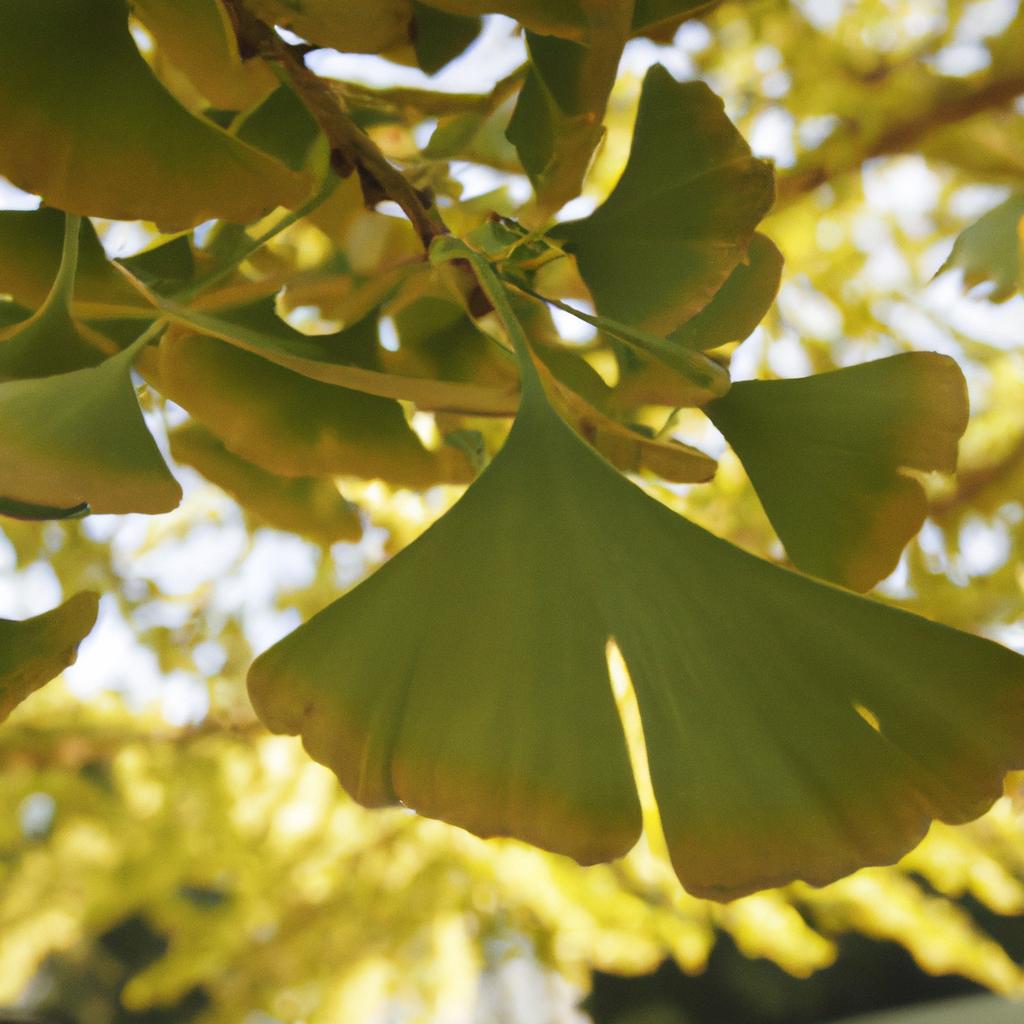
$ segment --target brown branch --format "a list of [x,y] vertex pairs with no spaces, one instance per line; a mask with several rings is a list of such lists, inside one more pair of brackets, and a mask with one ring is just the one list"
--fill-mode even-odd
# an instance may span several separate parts
[[439,217],[431,213],[429,199],[413,187],[401,172],[390,163],[371,138],[353,122],[329,84],[307,68],[300,52],[290,46],[270,27],[247,10],[242,0],[225,0],[233,22],[243,57],[259,56],[277,65],[318,124],[330,143],[332,169],[342,178],[354,172],[359,176],[367,206],[372,207],[386,199],[394,201],[408,217],[425,248],[429,247],[431,239],[447,232]]

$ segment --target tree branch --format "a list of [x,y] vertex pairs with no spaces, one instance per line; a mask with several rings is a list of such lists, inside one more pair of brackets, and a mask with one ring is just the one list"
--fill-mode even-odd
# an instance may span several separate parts
[[447,232],[440,218],[430,212],[430,200],[417,190],[387,159],[370,137],[353,122],[332,87],[306,67],[300,51],[290,46],[270,27],[245,9],[243,0],[225,0],[232,18],[243,57],[260,56],[276,65],[317,122],[330,143],[332,167],[339,177],[346,177],[354,171],[359,175],[366,203],[371,208],[385,199],[393,200],[409,218],[425,249],[433,238]]

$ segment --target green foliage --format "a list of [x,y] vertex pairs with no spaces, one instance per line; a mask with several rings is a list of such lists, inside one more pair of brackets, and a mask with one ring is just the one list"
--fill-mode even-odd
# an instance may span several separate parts
[[94,626],[98,612],[98,594],[84,592],[76,595],[54,610],[24,621],[0,620],[0,723],[7,719],[13,709],[35,691],[59,674],[65,667],[74,662],[79,644]]
[[[1019,971],[951,902],[967,893],[1001,914],[1024,909],[1024,847],[1007,770],[1024,766],[1021,658],[1003,646],[1022,621],[1015,563],[972,569],[972,529],[1020,543],[1024,377],[1015,348],[929,306],[923,284],[978,206],[967,185],[1021,186],[1019,15],[986,43],[989,67],[969,77],[939,71],[964,9],[950,0],[924,42],[888,7],[848,13],[823,30],[802,9],[652,0],[394,0],[378,5],[307,0],[0,0],[0,174],[44,200],[39,211],[0,213],[0,508],[15,575],[49,565],[71,600],[42,616],[0,620],[0,719],[7,805],[53,792],[59,810],[37,835],[0,822],[0,924],[0,1001],[13,1001],[44,958],[139,918],[171,944],[124,987],[126,1007],[170,1006],[202,987],[209,1020],[240,1020],[257,1007],[285,1020],[367,1019],[399,994],[429,1017],[464,998],[488,963],[488,939],[528,938],[537,961],[584,984],[590,967],[647,971],[666,955],[697,971],[719,929],[798,974],[826,966],[844,929],[903,942],[928,970],[960,972],[1004,993],[1021,986]],[[201,678],[212,700],[201,724],[177,729],[102,698],[82,708],[58,685],[24,700],[67,665],[97,617],[96,589],[169,680]],[[522,28],[523,67],[473,94],[360,85],[316,76],[274,25],[311,43],[439,71],[464,53],[495,11]],[[946,264],[1005,300],[1021,287],[1020,198],[1015,193],[961,234]],[[769,114],[789,116],[795,152],[778,173],[745,142]],[[652,65],[636,80],[637,55],[700,13],[711,42],[683,30],[672,58],[704,82]],[[935,188],[916,215],[883,198],[875,177],[904,170]],[[466,198],[466,162],[497,172],[495,190]],[[325,773],[261,728],[300,736]],[[571,221],[558,211],[583,192],[594,212]],[[88,513],[167,513],[117,526]]]

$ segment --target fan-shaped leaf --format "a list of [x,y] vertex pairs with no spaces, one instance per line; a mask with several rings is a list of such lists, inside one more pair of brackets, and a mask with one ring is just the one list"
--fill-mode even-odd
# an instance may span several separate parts
[[0,384],[0,493],[5,500],[66,510],[86,503],[94,513],[165,512],[177,507],[182,491],[169,472],[143,420],[131,379],[131,366],[139,347],[137,343],[97,366],[39,379],[15,380]]
[[139,54],[129,32],[125,0],[43,0],[30,4],[6,0],[0,4],[0,135],[5,141],[0,151],[0,171],[15,184],[70,212],[114,218],[153,220],[168,230],[191,227],[213,217],[246,223],[279,205],[298,206],[311,192],[311,181],[188,112],[162,87]]
[[950,357],[924,352],[908,353],[811,377],[787,380],[741,382],[705,409],[741,459],[771,521],[796,567],[858,590],[867,590],[894,569],[904,546],[920,528],[928,511],[923,486],[902,469],[955,471],[958,442],[968,423],[967,389],[959,367]]
[[702,82],[677,83],[665,69],[656,65],[645,77],[630,157],[623,175],[606,201],[587,218],[558,225],[550,232],[574,254],[600,314],[665,335],[706,307],[746,253],[755,228],[770,206],[774,195],[772,166],[756,158],[724,114],[722,102]]
[[6,720],[15,707],[74,662],[79,645],[95,624],[98,612],[98,594],[81,591],[59,607],[30,619],[19,621],[0,619],[0,723]]
[[311,755],[334,770],[355,799],[371,807],[398,802],[485,835],[514,835],[587,862],[625,853],[639,833],[639,809],[607,675],[605,644],[615,638],[630,669],[642,716],[654,788],[675,869],[690,892],[722,899],[797,878],[823,883],[862,865],[894,861],[923,835],[931,816],[959,822],[978,814],[1001,793],[1002,773],[1024,762],[1024,660],[1005,648],[881,605],[756,559],[682,519],[626,481],[575,435],[547,404],[538,385],[529,388],[506,446],[452,510],[384,568],[261,656],[250,671],[249,690],[260,718],[275,732],[300,733]]

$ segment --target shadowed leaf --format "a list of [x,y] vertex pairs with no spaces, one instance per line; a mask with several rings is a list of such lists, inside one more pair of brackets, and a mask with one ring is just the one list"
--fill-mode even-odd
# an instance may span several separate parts
[[30,619],[19,621],[0,619],[0,723],[4,722],[17,705],[60,673],[75,660],[79,645],[95,624],[98,612],[98,594],[81,591],[59,607]]
[[[1001,792],[1004,771],[1024,763],[1024,660],[1001,646],[881,605],[755,558],[682,519],[625,480],[576,436],[548,405],[538,386],[528,388],[507,445],[449,513],[370,578],[257,659],[249,674],[249,689],[256,711],[272,731],[300,735],[311,756],[332,768],[352,795],[368,807],[398,802],[483,835],[513,835],[587,862],[622,855],[639,835],[640,815],[623,737],[609,685],[605,646],[614,637],[629,667],[640,707],[654,788],[675,870],[690,892],[722,900],[798,878],[823,883],[864,865],[894,861],[922,837],[932,816],[959,823],[981,813]],[[876,731],[858,709],[868,708],[880,724]]]
[[432,75],[463,53],[476,39],[483,27],[480,17],[469,17],[440,11],[416,0],[412,0],[411,7],[414,19],[412,33],[417,62],[422,70]]
[[513,413],[518,400],[518,386],[511,383],[504,386],[409,376],[387,372],[360,356],[346,352],[344,345],[335,344],[340,335],[309,337],[295,330],[274,314],[270,305],[264,302],[213,315],[181,307],[171,302],[154,299],[171,319],[184,326],[218,339],[309,379],[384,397],[410,400],[422,409],[475,413],[485,415],[507,415]]
[[[60,267],[65,218],[61,211],[49,207],[31,211],[0,210],[0,293],[6,293],[23,306],[33,309],[43,305]],[[101,316],[126,310],[150,310],[150,306],[110,263],[90,221],[83,218],[81,223],[77,269],[73,298],[75,311],[89,316]]]
[[602,121],[623,47],[629,35],[629,9],[613,5],[589,22],[587,45],[551,36],[526,33],[530,62],[507,132],[534,187],[539,210],[550,214],[579,194],[585,173],[604,132]]
[[412,12],[409,0],[379,0],[369,5],[362,0],[249,0],[247,6],[260,17],[292,31],[310,42],[352,53],[380,53],[408,43]]
[[704,350],[747,338],[759,324],[773,303],[779,287],[784,258],[773,242],[762,234],[755,232],[745,258],[739,263],[709,303],[688,321],[669,335],[670,340],[678,342],[688,347]]
[[[410,427],[398,402],[312,380],[215,339],[177,331],[167,334],[160,346],[158,388],[221,438],[228,450],[272,473],[294,478],[330,474],[382,478],[400,486],[423,488],[441,482],[466,481],[473,476],[463,456],[448,447],[431,453]],[[376,344],[375,323],[372,317],[340,335],[354,349]]]
[[705,410],[739,455],[769,517],[795,566],[857,590],[867,590],[894,569],[904,546],[921,528],[928,510],[922,485],[902,469],[955,471],[958,442],[968,423],[966,383],[957,364],[950,357],[923,352],[904,354],[811,377],[787,380],[740,382]]
[[167,230],[187,228],[214,217],[247,224],[279,205],[296,206],[308,196],[312,182],[190,113],[164,89],[138,52],[127,27],[127,8],[123,0],[43,0],[29,5],[10,1],[0,4],[0,135],[6,140],[0,151],[0,172],[19,186],[70,212],[129,220],[153,220]]
[[170,450],[174,459],[195,469],[234,498],[242,507],[268,526],[304,536],[324,546],[338,541],[358,541],[363,531],[358,509],[343,498],[331,480],[306,477],[283,477],[269,472],[229,452],[213,434],[196,423],[188,423],[170,434]]
[[630,157],[624,172],[609,198],[587,218],[558,225],[550,232],[573,253],[600,314],[665,335],[695,315],[709,303],[744,256],[756,226],[771,205],[774,193],[771,165],[756,158],[724,114],[722,102],[701,82],[677,83],[665,69],[655,65],[645,77]]

